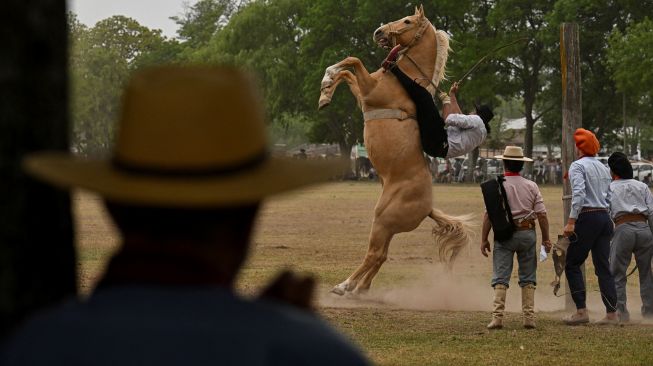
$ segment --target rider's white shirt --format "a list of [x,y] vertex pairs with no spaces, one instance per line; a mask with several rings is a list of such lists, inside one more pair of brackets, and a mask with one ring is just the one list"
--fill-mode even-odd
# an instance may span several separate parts
[[447,158],[452,158],[466,154],[481,145],[487,136],[487,131],[481,118],[477,115],[453,114],[449,114],[445,122],[447,130],[449,148],[448,146]]

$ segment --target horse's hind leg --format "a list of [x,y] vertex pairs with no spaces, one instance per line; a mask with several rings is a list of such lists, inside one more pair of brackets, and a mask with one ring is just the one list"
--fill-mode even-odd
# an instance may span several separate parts
[[357,293],[366,292],[371,286],[372,281],[380,269],[382,265],[387,259],[389,244],[392,237],[391,235],[385,244],[382,252],[380,256],[378,256],[369,269],[363,276],[356,287],[352,292]]
[[[384,227],[375,222],[372,227],[369,244],[368,251],[362,264],[352,273],[348,279],[333,288],[332,292],[339,295],[343,295],[346,292],[356,289],[369,289],[372,279],[387,258],[388,247],[393,234]],[[362,287],[358,284],[361,279],[363,279],[362,285],[367,287]]]

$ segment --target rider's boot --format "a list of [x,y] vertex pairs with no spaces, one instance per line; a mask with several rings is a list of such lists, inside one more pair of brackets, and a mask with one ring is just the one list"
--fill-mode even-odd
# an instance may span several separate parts
[[521,288],[522,294],[522,302],[523,320],[523,324],[524,328],[529,329],[534,329],[536,326],[535,322],[534,305],[534,301],[535,287],[533,284],[529,284]]
[[495,294],[493,303],[492,320],[487,326],[488,329],[501,329],[503,326],[502,322],[504,315],[507,286],[500,284],[496,284],[494,287],[494,292]]

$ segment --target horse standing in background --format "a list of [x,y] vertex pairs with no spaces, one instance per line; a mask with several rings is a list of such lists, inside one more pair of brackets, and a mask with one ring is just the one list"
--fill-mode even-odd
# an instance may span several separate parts
[[[389,243],[395,234],[414,230],[428,216],[435,222],[433,232],[440,259],[451,264],[459,252],[470,241],[466,226],[468,218],[450,216],[432,207],[432,193],[431,176],[423,154],[418,127],[415,117],[416,111],[415,105],[394,75],[382,68],[370,74],[358,58],[348,57],[342,61],[327,68],[322,82],[319,109],[327,107],[336,88],[343,80],[347,83],[364,115],[364,139],[369,158],[377,171],[382,185],[382,192],[375,209],[368,250],[363,262],[345,281],[335,286],[331,292],[342,295],[348,292],[358,293],[368,290],[374,277],[387,258]],[[449,38],[446,32],[436,29],[425,16],[421,5],[414,14],[380,27],[373,34],[374,41],[383,48],[392,49],[391,54],[398,52],[396,64],[408,75],[434,94],[443,77],[449,49]]]

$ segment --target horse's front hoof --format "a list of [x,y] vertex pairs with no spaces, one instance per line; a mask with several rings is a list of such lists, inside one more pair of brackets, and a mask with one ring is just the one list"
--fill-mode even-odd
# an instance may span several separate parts
[[324,98],[320,98],[318,108],[318,110],[320,110],[324,108],[329,105],[331,101],[329,98],[323,97]]
[[346,292],[344,288],[340,285],[336,285],[330,292],[339,296],[343,296],[345,293]]

